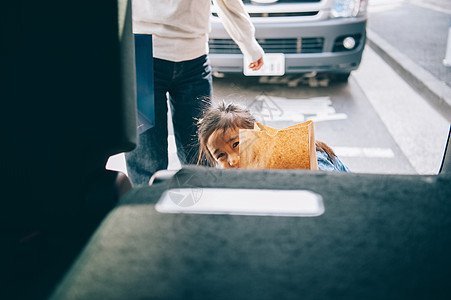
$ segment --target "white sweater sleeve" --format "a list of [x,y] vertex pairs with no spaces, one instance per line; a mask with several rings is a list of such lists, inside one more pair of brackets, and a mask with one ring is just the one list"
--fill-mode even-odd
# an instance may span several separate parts
[[253,63],[263,56],[264,52],[263,50],[256,40],[254,35],[255,33],[255,29],[246,10],[241,0],[213,0],[214,5],[216,5],[218,14],[226,30],[247,58]]

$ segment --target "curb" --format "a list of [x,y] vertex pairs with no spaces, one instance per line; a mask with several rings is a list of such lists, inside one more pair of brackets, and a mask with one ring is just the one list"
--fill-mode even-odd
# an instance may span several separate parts
[[424,69],[419,66],[413,61],[392,46],[377,34],[373,31],[367,28],[367,44],[380,56],[402,77],[436,109],[440,113],[451,123],[451,88]]

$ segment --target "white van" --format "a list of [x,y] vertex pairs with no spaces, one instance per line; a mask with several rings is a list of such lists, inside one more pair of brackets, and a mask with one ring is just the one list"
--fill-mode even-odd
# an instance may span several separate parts
[[[366,12],[367,0],[243,0],[245,6],[256,29],[256,38],[269,57],[265,60],[267,71],[263,70],[257,75],[274,75],[312,73],[333,73],[336,81],[347,81],[351,71],[358,68],[366,40],[366,28],[367,16]],[[243,56],[237,45],[233,41],[225,30],[216,13],[214,5],[212,11],[211,24],[212,28],[209,42],[212,71],[218,73],[241,73],[245,70],[243,66]],[[276,73],[271,73],[271,70],[280,70]]]

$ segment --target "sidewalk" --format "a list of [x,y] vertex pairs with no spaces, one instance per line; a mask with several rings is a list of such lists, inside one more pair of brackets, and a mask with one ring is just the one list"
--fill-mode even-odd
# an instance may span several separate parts
[[451,67],[445,67],[442,63],[446,53],[446,46],[451,18],[451,6],[447,0],[432,0],[422,1],[412,0],[408,1],[394,0],[371,0],[368,9],[369,17],[367,29],[368,45],[380,55],[388,63],[411,85],[437,109],[447,120],[451,122]]

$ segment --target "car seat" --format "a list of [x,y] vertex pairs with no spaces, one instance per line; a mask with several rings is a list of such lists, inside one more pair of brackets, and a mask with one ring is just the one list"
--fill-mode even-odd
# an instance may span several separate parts
[[[6,21],[16,31],[4,32],[7,43],[7,84],[6,118],[3,151],[7,178],[3,181],[2,216],[2,266],[2,278],[12,283],[7,270],[16,270],[14,261],[21,249],[10,246],[33,240],[34,232],[17,239],[19,229],[36,228],[49,239],[30,245],[27,250],[43,249],[53,254],[60,253],[60,263],[46,264],[35,273],[45,275],[26,284],[21,279],[8,290],[29,298],[72,299],[347,299],[449,299],[451,274],[451,187],[449,142],[441,172],[437,175],[398,175],[330,173],[299,170],[224,170],[202,167],[185,167],[176,173],[153,179],[150,186],[131,189],[117,200],[113,183],[117,176],[102,170],[107,157],[118,152],[131,150],[136,142],[136,113],[132,65],[133,55],[128,2],[74,4],[63,12],[56,3],[21,3],[7,4],[13,8],[5,13]],[[182,189],[192,190],[195,196],[212,189],[226,189],[239,195],[244,190],[266,191],[278,195],[280,191],[308,191],[321,196],[325,210],[321,215],[308,217],[230,214],[226,212],[198,214],[186,213],[164,213],[156,209],[164,194]]]
[[137,143],[136,122],[136,85],[130,1],[66,2],[63,7],[59,1],[12,1],[2,5],[1,29],[2,33],[1,73],[2,125],[2,195],[0,214],[1,253],[0,260],[0,299],[24,298],[31,299],[44,298],[61,276],[103,218],[116,203],[121,193],[132,187],[125,174],[104,170],[109,156],[133,149]]

